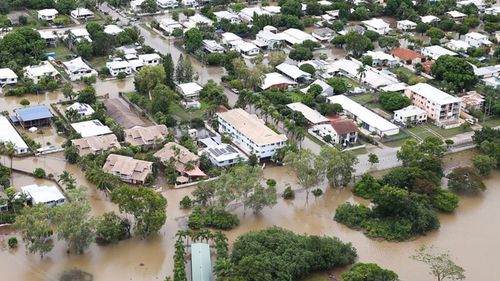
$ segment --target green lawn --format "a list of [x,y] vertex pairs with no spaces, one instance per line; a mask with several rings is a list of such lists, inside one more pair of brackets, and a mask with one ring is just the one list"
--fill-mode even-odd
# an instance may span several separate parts
[[426,124],[427,127],[436,132],[445,138],[447,138],[455,136],[455,135],[463,133],[472,131],[472,129],[471,128],[467,128],[465,129],[462,127],[461,126],[456,128],[447,129],[443,129],[434,125],[430,124]]
[[72,52],[65,46],[61,44],[60,46],[48,48],[46,50],[47,53],[52,52],[56,53],[56,59],[60,59],[72,54]]
[[98,70],[105,67],[108,59],[107,57],[93,57],[89,62],[94,69]]
[[362,86],[359,82],[349,78],[345,77],[340,77],[346,84],[348,86],[348,90],[350,91],[354,89],[356,87],[362,87]]
[[393,67],[395,68],[391,68],[390,71],[398,76],[398,78],[405,77],[405,78],[403,82],[407,82],[411,79],[418,79],[423,80],[419,82],[425,82],[426,80],[426,79],[418,75],[417,75],[410,70],[404,67]]
[[500,118],[489,118],[491,119],[487,119],[484,123],[480,120],[479,124],[483,126],[495,127],[500,126]]
[[435,136],[435,135],[428,131],[423,128],[424,127],[419,126],[415,126],[408,129],[408,130],[419,137],[423,139],[424,139],[431,136]]
[[182,120],[191,120],[195,118],[199,118],[203,119],[205,117],[204,115],[206,111],[209,107],[209,105],[203,102],[199,102],[201,103],[201,108],[196,110],[193,109],[187,110],[177,103],[172,103],[169,107],[169,111],[172,115],[176,116]]
[[381,109],[381,105],[378,101],[378,95],[373,93],[367,93],[354,96],[352,96],[348,97],[350,98],[358,103],[371,109],[377,108]]

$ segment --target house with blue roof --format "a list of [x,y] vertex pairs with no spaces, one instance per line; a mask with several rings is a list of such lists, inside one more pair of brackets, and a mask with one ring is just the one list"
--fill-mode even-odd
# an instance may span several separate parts
[[41,126],[50,125],[53,117],[53,115],[47,106],[43,105],[39,105],[37,106],[27,107],[14,110],[15,115],[11,116],[11,120],[15,123],[18,123],[24,128],[36,127]]

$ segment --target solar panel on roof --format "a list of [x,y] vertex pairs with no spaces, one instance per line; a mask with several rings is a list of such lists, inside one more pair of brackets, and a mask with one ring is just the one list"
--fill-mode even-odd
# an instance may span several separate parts
[[228,145],[226,148],[227,150],[233,153],[237,153],[237,152],[233,147]]

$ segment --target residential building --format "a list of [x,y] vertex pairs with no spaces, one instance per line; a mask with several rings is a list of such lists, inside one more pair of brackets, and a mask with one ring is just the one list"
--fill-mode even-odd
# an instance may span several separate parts
[[469,47],[471,47],[467,42],[460,40],[455,40],[453,39],[448,42],[447,42],[445,46],[449,49],[458,52],[466,52]]
[[333,132],[332,141],[337,144],[344,146],[350,146],[357,141],[358,133],[359,130],[356,124],[352,120],[346,119],[340,119],[331,121],[331,125]]
[[101,123],[99,120],[95,119],[95,120],[84,121],[75,123],[72,123],[71,126],[80,136],[84,138],[87,137],[111,134],[112,132],[109,127]]
[[464,41],[468,43],[470,45],[477,48],[482,47],[488,47],[492,46],[493,43],[489,40],[487,35],[485,35],[475,32],[471,32],[464,35]]
[[360,34],[364,34],[365,30],[366,30],[363,26],[357,25],[346,25],[343,30],[339,32],[337,32],[341,35],[345,35],[350,32],[355,32]]
[[408,31],[415,30],[417,23],[414,22],[409,20],[399,20],[401,21],[397,21],[397,29],[404,31]]
[[[181,4],[185,7],[197,7],[198,5],[198,1],[196,0],[181,0]],[[170,0],[172,1],[174,0]]]
[[69,61],[63,62],[63,64],[65,68],[66,73],[68,74],[71,81],[81,80],[83,78],[95,77],[98,73],[87,64],[83,61],[81,57],[79,57]]
[[253,21],[253,16],[256,15],[263,15],[268,13],[266,12],[259,7],[245,7],[247,8],[243,8],[238,14],[239,17],[244,21],[248,23],[254,22]]
[[15,115],[10,117],[14,123],[18,123],[24,128],[38,127],[39,126],[50,125],[53,116],[48,107],[44,105],[39,105],[35,106],[27,107],[13,110]]
[[167,127],[162,124],[160,125],[156,125],[145,127],[138,126],[128,129],[124,129],[124,141],[134,146],[138,146],[150,148],[156,145],[164,140],[168,134]]
[[95,112],[93,108],[89,105],[85,103],[82,103],[76,102],[66,108],[66,112],[72,110],[76,111],[79,115],[84,116],[89,116],[93,114]]
[[119,59],[117,59],[106,63],[106,66],[112,76],[116,77],[119,73],[123,73],[127,75],[131,75],[132,73],[132,65],[127,61]]
[[239,44],[244,41],[242,39],[242,38],[235,34],[230,32],[225,32],[221,34],[221,42],[222,44],[230,47],[233,48],[238,44]]
[[281,34],[277,33],[271,29],[267,28],[266,30],[267,25],[263,30],[259,31],[256,35],[256,40],[263,42],[265,44],[259,44],[261,45],[265,45],[265,49],[272,50],[281,49],[284,45],[285,40],[282,38]]
[[482,79],[484,78],[488,78],[498,76],[500,73],[500,64],[499,64],[495,66],[491,66],[479,67],[473,66],[474,75]]
[[298,67],[297,66],[286,63],[281,63],[280,65],[276,66],[276,70],[281,73],[287,76],[297,83],[304,83],[310,81],[312,77],[312,75],[302,70]]
[[138,58],[141,62],[142,60],[143,65],[152,65],[150,66],[159,65],[161,62],[161,57],[159,54],[155,53],[150,53],[152,54],[142,54],[138,56]]
[[400,83],[398,79],[392,74],[385,70],[378,70],[374,68],[369,66],[365,66],[366,71],[364,76],[360,78],[358,71],[359,67],[363,65],[361,62],[353,59],[350,60],[346,59],[340,59],[330,63],[328,70],[325,72],[324,76],[340,75],[344,75],[351,78],[358,80],[364,83],[368,86],[374,89],[377,89],[384,86]]
[[282,38],[290,45],[301,44],[305,41],[308,40],[315,42],[319,41],[313,36],[301,30],[293,28],[290,28],[280,33]]
[[394,112],[394,118],[393,118],[395,122],[400,123],[404,125],[418,124],[423,123],[427,121],[427,112],[422,109],[418,107],[413,105],[410,105],[406,107],[395,111]]
[[368,51],[362,56],[370,56],[372,59],[372,66],[376,67],[381,66],[385,66],[392,67],[396,66],[399,62],[399,59],[394,56],[381,51]]
[[204,88],[195,82],[190,82],[188,83],[177,84],[176,87],[177,92],[185,99],[198,99],[201,91]]
[[402,64],[413,65],[411,64],[421,63],[425,60],[425,56],[414,51],[409,49],[401,48],[395,48],[390,51],[392,55],[398,58]]
[[158,7],[163,9],[174,8],[180,5],[178,0],[156,0],[156,2]]
[[61,191],[55,186],[40,186],[36,184],[21,187],[21,192],[27,196],[29,201],[34,205],[39,204],[45,204],[51,207],[56,206],[62,206],[65,202],[65,198]]
[[9,68],[0,68],[0,87],[3,87],[7,85],[13,85],[17,84],[17,80],[18,78],[17,74]]
[[151,176],[153,172],[152,165],[153,167],[153,162],[138,160],[131,157],[114,154],[110,154],[107,158],[105,163],[102,168],[104,172],[111,174],[120,178],[121,181],[130,183],[135,184],[144,184],[150,174]]
[[430,46],[422,48],[421,53],[426,56],[430,57],[435,60],[436,60],[441,56],[446,55],[455,56],[458,54],[447,49],[437,45],[432,45],[434,46]]
[[37,11],[38,19],[41,20],[49,22],[51,22],[55,19],[58,14],[58,11],[55,9],[42,9],[44,10],[39,10]]
[[383,19],[374,18],[373,19],[362,21],[362,22],[368,30],[371,30],[376,32],[380,34],[381,35],[383,35],[387,33],[391,30],[389,24],[382,20]]
[[254,44],[250,42],[243,42],[240,44],[236,45],[235,49],[239,52],[244,56],[248,57],[252,57],[258,54],[259,54],[260,50],[261,49]]
[[122,28],[116,25],[112,24],[108,25],[107,24],[104,28],[104,33],[115,36],[124,31]]
[[492,6],[494,7],[486,8],[484,13],[486,14],[493,15],[499,15],[500,13],[500,6]]
[[420,18],[423,23],[425,23],[430,24],[435,22],[439,22],[441,20],[437,17],[432,15],[428,15],[426,16],[421,16]]
[[188,20],[188,21],[183,22],[182,25],[187,29],[189,29],[197,27],[199,24],[204,25],[211,26],[213,25],[213,21],[205,16],[204,16],[200,14],[196,14],[194,15],[189,17]]
[[408,87],[405,91],[405,95],[411,99],[413,104],[414,105],[426,111],[429,119],[433,120],[436,125],[447,127],[457,124],[459,119],[461,106],[461,100],[458,98],[450,95],[426,83],[420,83]]
[[191,243],[191,280],[202,281],[210,281],[214,280],[212,272],[212,264],[211,259],[210,248],[209,244],[203,243]]
[[[137,12],[141,10],[142,9],[141,7],[142,3],[146,0],[133,0],[131,1],[130,2],[130,6],[132,10],[132,11]],[[158,3],[157,4],[158,6]]]
[[382,92],[398,92],[403,93],[406,88],[408,87],[408,84],[402,82],[400,83],[392,84],[387,86],[381,87],[380,90]]
[[169,165],[173,160],[176,171],[180,174],[176,181],[180,183],[186,182],[193,178],[205,177],[206,175],[199,167],[199,156],[191,152],[185,147],[173,142],[169,142],[164,145],[164,147],[155,153],[154,156],[160,159],[161,163],[164,165]]
[[364,129],[373,132],[382,137],[385,136],[395,135],[399,133],[399,127],[388,121],[370,110],[347,97],[343,95],[336,95],[328,98],[327,99],[329,103],[336,103],[341,105],[346,115],[350,117],[359,124]]
[[462,102],[461,104],[462,108],[463,109],[467,109],[482,110],[484,105],[485,100],[484,96],[483,96],[475,91],[473,91],[469,92],[460,98]]
[[446,12],[446,15],[456,21],[460,21],[464,19],[467,15],[458,11],[454,10]]
[[70,12],[71,17],[72,17],[77,20],[87,20],[94,17],[94,13],[88,9],[84,8],[78,8]]
[[29,147],[23,139],[19,134],[15,128],[6,117],[0,115],[0,144],[12,143],[14,147],[14,151],[16,155],[23,154],[29,152]]
[[332,96],[334,93],[334,89],[328,84],[322,80],[318,79],[317,79],[305,88],[300,90],[302,91],[300,92],[307,93],[308,93],[309,88],[313,85],[319,85],[322,89],[322,91],[320,95],[327,97]]
[[183,27],[179,22],[169,18],[165,18],[160,21],[159,27],[163,30],[169,34],[170,34],[176,29],[181,29],[181,31]]
[[279,6],[262,6],[262,9],[264,12],[265,13],[273,15],[280,14],[281,12],[281,7]]
[[47,61],[44,61],[38,65],[25,67],[24,70],[24,74],[25,78],[31,79],[35,84],[39,82],[39,80],[43,77],[51,78],[53,79],[57,78],[60,74],[59,73],[54,67],[52,64]]
[[213,146],[207,147],[202,153],[207,156],[214,165],[220,168],[234,165],[244,161],[248,161],[248,157],[236,148],[229,144],[224,143]]
[[202,43],[205,50],[210,53],[223,53],[225,50],[223,46],[222,46],[214,40],[203,40]]
[[233,143],[238,147],[244,151],[247,155],[254,154],[260,159],[273,157],[277,150],[286,146],[287,138],[284,134],[278,134],[264,124],[264,121],[255,116],[248,113],[242,109],[238,108],[223,112],[217,113],[219,128],[219,132],[227,134],[231,137]]
[[58,36],[57,38],[56,32],[55,32],[52,30],[38,30],[38,32],[40,35],[40,37],[46,41],[47,45],[51,46],[55,46]]
[[85,40],[88,42],[92,42],[92,38],[91,40],[90,35],[88,32],[85,28],[73,28],[69,30],[69,38],[75,42],[82,42],[80,41]]
[[100,153],[106,151],[112,150],[116,150],[122,148],[115,134],[106,134],[108,135],[95,136],[71,140],[72,144],[77,150],[79,156],[84,156],[89,154],[93,154]]
[[313,109],[306,105],[300,102],[297,102],[288,104],[286,106],[294,111],[300,112],[303,115],[305,119],[307,119],[310,125],[316,125],[321,124],[330,123],[330,120],[319,113],[317,110]]
[[313,30],[312,32],[312,36],[322,42],[330,42],[333,38],[335,35],[335,31],[327,27],[322,27],[324,28],[318,28]]
[[133,107],[126,102],[121,98],[110,98],[104,100],[104,104],[110,117],[118,123],[121,127],[125,129],[132,128],[136,126],[148,126],[148,124],[141,119],[138,113],[137,114]]
[[297,85],[297,82],[281,74],[276,72],[271,72],[273,73],[268,73],[263,75],[261,79],[261,83],[260,88],[263,90],[270,89],[268,88],[273,88],[282,90],[286,90],[291,86]]
[[224,11],[220,11],[214,12],[214,14],[218,22],[225,20],[229,21],[232,24],[238,24],[242,21],[241,20],[238,16],[238,15],[228,11],[222,10]]

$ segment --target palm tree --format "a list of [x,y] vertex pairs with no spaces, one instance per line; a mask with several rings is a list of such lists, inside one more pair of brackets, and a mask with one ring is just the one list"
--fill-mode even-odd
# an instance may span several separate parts
[[365,65],[360,65],[358,69],[357,68],[357,73],[356,77],[360,76],[359,77],[359,80],[361,80],[366,77],[366,71],[367,71],[365,67],[363,66]]
[[295,130],[295,138],[299,145],[299,149],[301,149],[301,145],[303,140],[304,140],[305,136],[305,129],[302,127],[297,127]]

